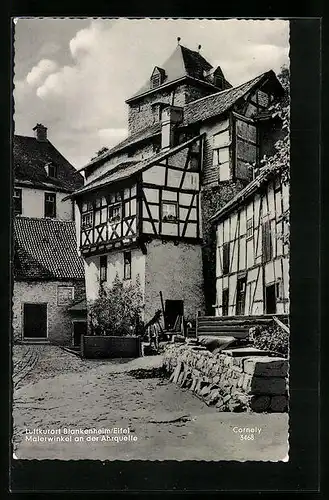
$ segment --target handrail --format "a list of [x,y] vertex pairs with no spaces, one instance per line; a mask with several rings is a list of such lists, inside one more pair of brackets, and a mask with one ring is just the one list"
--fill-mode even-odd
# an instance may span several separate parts
[[282,322],[275,316],[273,316],[274,321],[287,333],[290,334],[290,329]]

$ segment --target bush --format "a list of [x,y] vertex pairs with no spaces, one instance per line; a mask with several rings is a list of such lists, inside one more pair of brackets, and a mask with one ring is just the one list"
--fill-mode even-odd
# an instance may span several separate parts
[[261,349],[270,350],[275,352],[285,357],[288,357],[289,351],[289,334],[282,329],[278,326],[274,326],[270,327],[266,327],[262,330],[258,330],[258,332],[253,342],[255,347]]
[[99,295],[97,299],[90,303],[88,308],[92,335],[110,335],[114,336],[133,335],[138,334],[142,323],[141,319],[141,315],[143,304],[142,294],[139,280],[134,284],[129,284],[121,282],[117,275],[111,287],[101,287]]

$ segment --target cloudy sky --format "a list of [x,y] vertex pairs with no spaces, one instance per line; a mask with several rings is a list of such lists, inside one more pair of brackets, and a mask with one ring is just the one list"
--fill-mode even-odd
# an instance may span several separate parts
[[161,65],[174,50],[177,44],[177,37],[181,36],[181,44],[197,51],[197,45],[202,44],[201,54],[214,66],[220,65],[227,79],[235,86],[269,69],[278,72],[283,64],[289,64],[289,22],[281,20],[229,20],[99,19],[26,19],[18,18],[15,27],[15,45],[14,66],[15,133],[23,135],[33,135],[32,128],[39,121],[48,127],[48,137],[64,156],[78,168],[82,166],[103,146],[111,147],[127,136],[127,107],[125,100],[134,94],[148,79],[155,65]]

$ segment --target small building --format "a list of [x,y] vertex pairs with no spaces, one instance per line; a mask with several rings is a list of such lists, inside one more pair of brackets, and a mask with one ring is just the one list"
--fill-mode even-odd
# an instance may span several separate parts
[[[14,250],[13,273],[14,277],[13,290],[13,332],[15,341],[34,342],[48,342],[71,346],[74,342],[74,330],[81,330],[83,323],[78,324],[69,308],[85,298],[85,285],[83,261],[78,253],[74,217],[74,207],[72,201],[63,199],[70,193],[83,185],[83,178],[47,139],[47,129],[39,123],[34,129],[35,137],[14,136],[13,158],[14,178],[13,228]],[[86,323],[86,313],[78,318]]]
[[289,246],[285,237],[288,231],[285,215],[289,210],[289,187],[287,183],[282,181],[280,175],[276,174],[270,168],[264,168],[254,180],[234,197],[210,219],[216,226],[217,243],[216,262],[216,297],[215,312],[217,316],[278,314],[289,314]]

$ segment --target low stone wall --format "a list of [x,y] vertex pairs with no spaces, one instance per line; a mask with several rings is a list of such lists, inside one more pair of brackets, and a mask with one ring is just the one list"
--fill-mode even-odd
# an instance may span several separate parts
[[257,356],[252,356],[240,349],[240,355],[218,353],[214,354],[202,347],[188,345],[168,344],[164,353],[164,367],[170,375],[170,380],[192,391],[205,401],[207,405],[214,405],[221,411],[286,412],[288,407],[288,359],[264,355],[260,351]]
[[141,340],[139,337],[129,336],[82,336],[81,345],[81,353],[82,357],[90,359],[91,358],[135,358],[141,356]]

